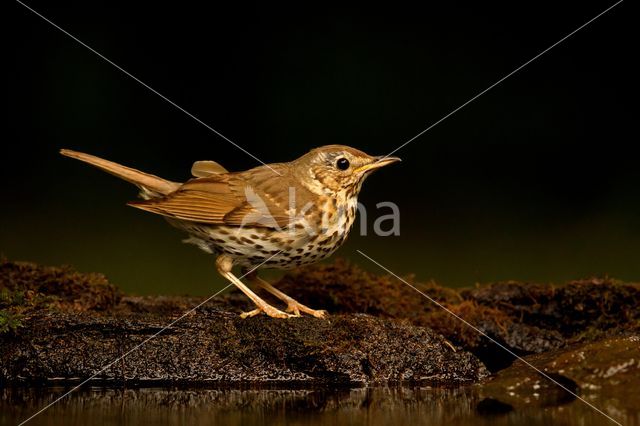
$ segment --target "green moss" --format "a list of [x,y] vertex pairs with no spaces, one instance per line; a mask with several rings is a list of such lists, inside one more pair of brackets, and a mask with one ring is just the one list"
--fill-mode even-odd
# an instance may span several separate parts
[[17,331],[18,328],[23,326],[22,322],[23,316],[19,314],[16,314],[7,310],[0,310],[0,335],[8,333]]

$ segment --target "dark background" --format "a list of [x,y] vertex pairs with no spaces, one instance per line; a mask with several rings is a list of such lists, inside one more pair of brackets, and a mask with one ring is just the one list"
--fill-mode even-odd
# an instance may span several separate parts
[[[389,152],[614,3],[604,1],[560,7],[556,1],[500,5],[483,2],[438,4],[343,7],[331,10],[319,3],[309,8],[174,2],[79,2],[60,5],[30,0],[29,5],[267,163],[290,160],[317,146],[331,143],[347,144],[377,155]],[[400,237],[352,236],[338,254],[375,269],[354,251],[359,248],[399,274],[413,273],[452,286],[507,279],[558,281],[605,273],[626,280],[640,280],[640,228],[639,175],[631,126],[631,62],[638,46],[631,45],[631,15],[625,2],[398,152],[404,161],[369,178],[360,199],[369,209],[370,219],[377,217],[375,203],[391,200],[402,208]],[[9,258],[72,265],[84,271],[102,271],[129,292],[209,294],[224,281],[215,272],[212,258],[179,241],[182,236],[159,217],[124,206],[136,195],[136,188],[56,153],[61,146],[88,152],[175,180],[186,180],[193,160],[214,159],[233,171],[254,167],[258,163],[16,2],[7,15],[13,60],[8,63],[8,137],[4,138],[0,173],[4,187],[0,217],[0,251]]]

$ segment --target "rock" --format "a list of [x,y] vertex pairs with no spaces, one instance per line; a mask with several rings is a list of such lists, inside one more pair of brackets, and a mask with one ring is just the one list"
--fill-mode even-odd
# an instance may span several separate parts
[[[475,288],[457,290],[440,287],[433,283],[418,283],[410,276],[405,280],[519,356],[559,349],[576,342],[593,341],[614,334],[640,332],[640,283],[624,283],[608,278],[593,278],[560,285],[523,283],[513,281],[479,286]],[[498,371],[510,365],[515,358],[399,280],[388,275],[378,276],[338,259],[334,264],[318,264],[302,268],[282,278],[275,286],[303,303],[342,313],[362,312],[386,318],[405,319],[416,325],[428,327],[440,333],[453,343],[470,351],[480,358],[491,371]]]
[[[304,268],[283,277],[275,286],[306,304],[331,311],[328,321],[305,317],[284,321],[261,317],[241,320],[236,313],[251,307],[247,299],[236,291],[218,298],[180,321],[126,357],[128,362],[111,366],[99,374],[100,380],[109,382],[170,383],[186,382],[247,383],[285,382],[365,384],[399,382],[427,382],[443,384],[474,383],[487,375],[486,369],[471,352],[495,372],[510,366],[514,357],[395,278],[368,273],[343,261]],[[3,382],[72,380],[87,377],[161,330],[164,326],[200,302],[199,298],[154,296],[142,297],[122,296],[115,286],[98,274],[79,274],[68,268],[48,268],[4,261],[0,266],[1,294],[22,295],[0,299],[0,313],[15,322],[0,331],[0,356],[10,361],[2,364]],[[548,353],[613,336],[624,338],[640,330],[639,286],[606,279],[590,279],[559,286],[508,282],[457,290],[416,282],[409,276],[409,282],[519,356]],[[455,352],[449,340],[459,347]]]
[[[505,416],[505,422],[569,423],[576,418],[599,425],[607,418],[576,395],[625,425],[637,422],[637,398],[633,390],[640,388],[640,286],[606,278],[575,281],[563,286],[508,282],[457,290],[407,280],[426,294],[550,376],[551,381],[505,351],[395,278],[371,274],[342,261],[305,268],[283,277],[275,286],[312,307],[328,309],[331,314],[325,321],[306,316],[281,321],[262,316],[241,320],[237,312],[251,307],[247,299],[236,291],[217,298],[187,315],[183,314],[200,303],[202,298],[156,296],[138,297],[126,296],[99,274],[80,274],[69,268],[48,268],[31,264],[0,261],[0,387],[19,384],[73,384],[95,375],[91,384],[172,386],[285,385],[294,388],[328,385],[366,386],[374,384],[435,385],[475,384],[449,392],[423,393],[425,386],[410,394],[412,403],[425,397],[427,412],[438,411],[437,419],[470,418],[474,416]],[[348,411],[351,403],[360,408],[374,404],[367,389],[363,396],[338,403]],[[25,397],[28,393],[5,394],[5,406],[14,407],[9,399]],[[497,373],[489,381],[484,363]],[[191,394],[179,393],[168,398],[193,398]],[[252,401],[264,394],[242,394]],[[202,404],[217,395],[205,392]],[[307,402],[322,405],[323,397]],[[401,394],[396,404],[405,404]],[[17,420],[29,413],[17,413]]]
[[[47,384],[78,381],[99,372],[93,382],[142,384],[271,383],[301,383],[364,384],[397,382],[456,384],[475,382],[486,375],[485,367],[469,352],[453,350],[442,337],[428,329],[362,315],[338,315],[326,320],[305,317],[283,320],[260,317],[244,320],[236,314],[213,309],[204,309],[185,318],[135,350],[134,348],[161,331],[166,321],[141,317],[98,317],[84,313],[50,313],[32,318],[18,336],[2,338],[0,377],[4,383],[43,382]],[[126,359],[112,365],[100,372],[101,368],[133,349]]]
[[[284,383],[365,385],[387,383],[459,384],[476,382],[488,374],[481,362],[469,352],[454,349],[441,335],[427,328],[363,314],[331,315],[326,321],[307,316],[283,320],[260,316],[243,320],[224,299],[208,304],[182,318],[165,331],[161,329],[198,303],[198,299],[182,297],[122,297],[106,311],[102,305],[76,306],[83,296],[64,293],[66,303],[31,305],[23,311],[22,324],[18,329],[0,334],[0,384],[30,383],[63,384],[78,382],[94,375],[93,383],[148,385],[249,383],[253,384]],[[28,271],[28,276],[42,279],[35,266],[22,265],[17,269]],[[16,268],[5,264],[3,270],[14,276]],[[68,271],[76,282],[84,282],[76,272]],[[53,274],[65,283],[70,277]],[[101,289],[110,287],[99,281],[95,283]],[[52,281],[51,274],[46,274],[47,283]],[[3,282],[23,282],[5,278]],[[90,289],[89,294],[96,294],[96,289]],[[112,363],[126,354],[126,358]]]
[[571,403],[591,408],[581,400],[576,399],[575,394],[624,424],[632,424],[632,419],[637,415],[639,399],[634,393],[636,389],[640,389],[640,335],[630,335],[603,339],[593,342],[575,344],[566,348],[528,356],[524,359],[563,386],[559,386],[521,361],[515,361],[511,367],[501,371],[490,381],[479,387],[482,400],[478,406],[479,412],[484,412],[489,400],[517,410],[533,410]]

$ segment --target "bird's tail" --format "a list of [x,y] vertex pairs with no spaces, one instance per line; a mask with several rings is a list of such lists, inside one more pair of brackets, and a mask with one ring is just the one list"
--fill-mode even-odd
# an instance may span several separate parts
[[149,174],[88,154],[66,149],[61,149],[60,153],[65,156],[70,157],[85,162],[122,179],[136,185],[142,190],[141,195],[144,198],[150,198],[165,195],[175,191],[180,187],[179,183],[172,182],[153,175]]

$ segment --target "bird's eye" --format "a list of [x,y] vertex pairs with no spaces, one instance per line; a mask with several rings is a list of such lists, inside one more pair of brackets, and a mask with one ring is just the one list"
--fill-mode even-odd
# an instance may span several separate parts
[[350,162],[345,158],[339,158],[336,163],[336,166],[338,169],[343,171],[348,169],[350,165]]

